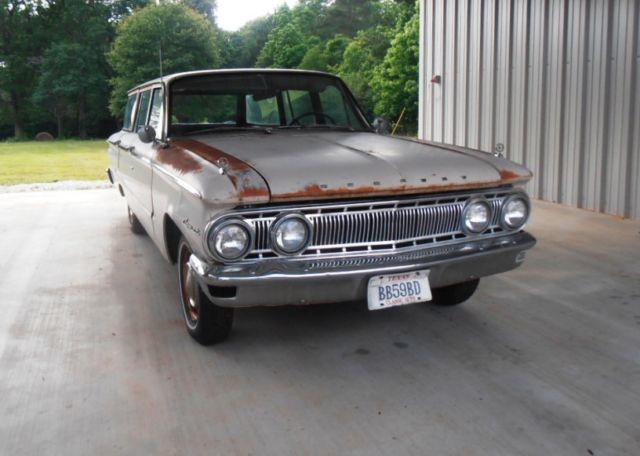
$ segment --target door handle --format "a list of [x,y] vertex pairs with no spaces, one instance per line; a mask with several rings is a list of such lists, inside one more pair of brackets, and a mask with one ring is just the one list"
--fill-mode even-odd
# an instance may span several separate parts
[[134,148],[134,146],[130,146],[124,145],[120,143],[119,147],[123,150],[129,152],[131,152]]
[[119,140],[112,141],[108,140],[107,141],[108,143],[116,147],[120,145],[121,141]]

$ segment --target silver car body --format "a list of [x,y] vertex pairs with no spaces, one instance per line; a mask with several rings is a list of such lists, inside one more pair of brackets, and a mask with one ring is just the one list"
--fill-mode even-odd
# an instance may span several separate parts
[[[502,157],[467,149],[368,132],[306,131],[274,131],[270,134],[243,132],[167,138],[170,84],[185,77],[236,72],[240,70],[213,70],[176,74],[135,87],[130,96],[156,89],[163,99],[157,124],[157,142],[144,143],[133,129],[116,132],[108,139],[110,161],[109,176],[165,258],[175,262],[176,237],[183,236],[194,250],[190,265],[196,271],[204,291],[216,304],[229,307],[330,302],[364,298],[367,279],[383,272],[429,269],[431,287],[440,287],[515,268],[524,260],[524,251],[533,246],[536,240],[524,231],[509,232],[499,226],[500,202],[515,192],[532,177],[529,170]],[[250,255],[241,261],[227,264],[216,260],[207,247],[206,236],[212,222],[230,214],[241,214],[257,235]],[[315,226],[326,234],[324,239],[317,238],[303,255],[285,256],[274,254],[268,247],[268,225],[282,212],[301,212],[313,218]],[[330,236],[331,220],[344,227],[375,223],[379,215],[395,226],[402,226],[402,218],[442,221],[441,227],[428,232],[397,234],[393,239],[386,235],[366,240],[355,233]],[[459,231],[457,218],[466,201],[479,196],[491,202],[496,212],[490,231],[479,236],[468,236]],[[352,223],[339,213],[355,212]],[[241,70],[245,72],[281,72],[285,70]],[[286,74],[317,74],[286,70]]]

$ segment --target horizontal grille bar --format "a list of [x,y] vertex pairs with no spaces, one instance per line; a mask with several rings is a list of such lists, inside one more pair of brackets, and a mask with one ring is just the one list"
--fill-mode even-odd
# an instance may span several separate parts
[[269,207],[233,212],[243,216],[252,226],[255,232],[254,244],[246,259],[272,258],[278,255],[272,249],[269,230],[272,224],[279,214],[286,212],[295,212],[304,214],[311,222],[313,229],[313,236],[310,245],[301,255],[305,256],[358,254],[364,252],[404,249],[429,244],[437,245],[458,241],[468,237],[461,231],[460,222],[463,208],[470,198],[481,196],[488,200],[492,208],[492,220],[489,228],[483,235],[491,235],[504,231],[499,226],[501,202],[505,196],[512,193],[508,190],[496,191],[484,193],[442,195],[435,197],[411,198],[393,201],[345,202],[341,204],[322,204],[306,206]]

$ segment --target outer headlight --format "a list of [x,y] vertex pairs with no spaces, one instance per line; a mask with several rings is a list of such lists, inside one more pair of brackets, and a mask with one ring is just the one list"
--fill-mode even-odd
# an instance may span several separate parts
[[218,259],[231,261],[240,259],[247,253],[251,245],[252,235],[250,227],[242,219],[228,219],[216,225],[209,232],[207,240],[209,249]]
[[503,204],[501,212],[501,223],[504,228],[513,230],[522,228],[528,219],[529,213],[529,202],[527,197],[521,193],[507,197]]
[[473,199],[469,201],[463,210],[462,215],[462,222],[463,230],[468,233],[475,234],[481,233],[489,227],[491,220],[491,205],[484,199],[477,198],[479,199]]
[[298,253],[304,250],[308,245],[311,239],[311,224],[306,217],[300,214],[287,214],[276,220],[272,226],[271,231],[271,241],[275,250],[281,254],[290,255]]

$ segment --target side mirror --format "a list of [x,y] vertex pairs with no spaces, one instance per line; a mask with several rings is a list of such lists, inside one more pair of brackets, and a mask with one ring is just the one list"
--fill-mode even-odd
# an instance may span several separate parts
[[390,125],[389,121],[382,117],[376,117],[373,122],[373,126],[377,134],[388,134],[390,126]]
[[137,133],[139,138],[141,142],[146,143],[152,143],[156,138],[156,133],[153,127],[147,125],[140,128]]

